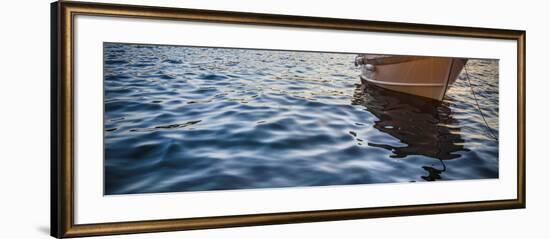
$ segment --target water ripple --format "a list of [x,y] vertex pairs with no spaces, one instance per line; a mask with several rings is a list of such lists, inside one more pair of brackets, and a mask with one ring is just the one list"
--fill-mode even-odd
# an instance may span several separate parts
[[[359,69],[353,66],[354,54],[315,53],[280,51],[164,46],[106,43],[104,72],[105,108],[104,126],[105,134],[105,194],[118,194],[197,191],[300,186],[311,186],[494,178],[498,178],[498,142],[488,137],[484,123],[475,106],[464,72],[450,89],[444,102],[439,104],[369,86],[359,84]],[[471,80],[490,127],[498,134],[498,60],[471,60],[467,65]]]

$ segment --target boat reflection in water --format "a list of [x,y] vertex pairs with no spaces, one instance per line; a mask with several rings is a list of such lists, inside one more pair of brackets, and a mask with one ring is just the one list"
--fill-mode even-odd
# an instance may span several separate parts
[[441,174],[448,169],[443,161],[462,157],[456,152],[463,151],[470,151],[463,146],[464,141],[459,133],[460,129],[457,120],[453,119],[451,110],[446,102],[440,102],[421,97],[404,94],[384,89],[362,80],[362,84],[357,85],[352,100],[352,104],[365,106],[369,112],[378,118],[374,123],[374,128],[392,136],[400,141],[403,145],[380,144],[369,142],[368,146],[382,148],[392,152],[391,158],[404,158],[408,156],[419,155],[433,158],[436,164],[439,160],[440,166],[430,165],[421,165],[428,174],[420,178],[429,182],[441,179]]

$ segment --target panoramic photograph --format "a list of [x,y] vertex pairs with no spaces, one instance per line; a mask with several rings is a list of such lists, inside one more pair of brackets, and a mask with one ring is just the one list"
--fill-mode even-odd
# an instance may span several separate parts
[[104,195],[258,189],[391,183],[438,183],[442,181],[499,179],[499,60],[450,57],[401,55],[369,52],[346,53],[161,45],[104,42],[103,46],[104,134]]

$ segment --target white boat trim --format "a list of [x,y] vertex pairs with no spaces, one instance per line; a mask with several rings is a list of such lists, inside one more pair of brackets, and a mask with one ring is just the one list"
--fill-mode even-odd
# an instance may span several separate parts
[[445,86],[445,84],[435,83],[402,83],[381,81],[369,79],[361,75],[360,77],[365,80],[371,83],[385,85],[401,86],[420,87],[441,87]]

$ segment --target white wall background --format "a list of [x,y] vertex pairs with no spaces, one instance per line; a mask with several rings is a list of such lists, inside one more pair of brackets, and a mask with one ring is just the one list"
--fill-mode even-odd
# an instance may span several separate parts
[[[547,230],[550,203],[546,176],[550,163],[546,153],[547,111],[545,95],[550,83],[547,71],[550,37],[546,22],[550,22],[548,10],[543,1],[519,1],[507,2],[494,0],[486,1],[466,0],[452,3],[445,1],[411,1],[401,0],[367,1],[341,0],[335,1],[255,0],[195,0],[177,1],[161,0],[109,1],[105,2],[123,2],[210,9],[376,20],[516,29],[527,29],[527,123],[527,209],[438,215],[359,220],[221,229],[105,237],[110,238],[292,238],[300,237],[314,238],[396,238],[400,237],[413,238],[437,237],[452,238],[479,238],[518,237],[533,235],[543,238],[549,234]],[[49,1],[7,1],[1,7],[0,68],[0,104],[2,111],[0,119],[0,161],[1,192],[0,203],[0,238],[48,238],[49,226]]]

